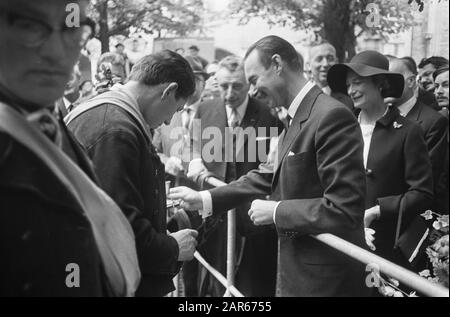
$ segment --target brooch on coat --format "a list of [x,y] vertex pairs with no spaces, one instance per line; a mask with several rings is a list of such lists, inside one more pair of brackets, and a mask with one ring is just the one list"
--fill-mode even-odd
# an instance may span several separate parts
[[399,124],[399,123],[395,121],[393,124],[393,126],[395,129],[399,129],[403,127],[403,124]]

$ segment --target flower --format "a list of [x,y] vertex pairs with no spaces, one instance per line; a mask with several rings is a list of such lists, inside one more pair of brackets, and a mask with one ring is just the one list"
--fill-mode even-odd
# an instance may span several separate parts
[[425,211],[423,214],[420,215],[426,220],[432,220],[433,218],[433,212],[430,210]]
[[435,221],[433,224],[433,228],[437,230],[440,230],[441,229],[441,225],[439,221]]
[[396,120],[393,124],[393,126],[395,129],[399,129],[403,127],[403,124],[399,124]]

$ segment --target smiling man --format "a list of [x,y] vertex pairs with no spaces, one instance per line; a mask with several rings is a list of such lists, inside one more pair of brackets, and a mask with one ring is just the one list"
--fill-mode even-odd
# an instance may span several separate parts
[[279,243],[277,277],[277,296],[362,296],[364,292],[364,268],[347,257],[311,238],[310,234],[332,233],[360,246],[364,246],[364,230],[363,226],[365,191],[365,177],[363,163],[363,142],[356,118],[346,107],[324,93],[314,84],[306,80],[297,53],[291,44],[277,36],[268,36],[253,44],[247,52],[245,60],[245,74],[253,89],[273,99],[272,107],[285,107],[288,113],[289,126],[281,136],[274,166],[262,166],[229,185],[206,192],[198,193],[186,188],[176,188],[171,191],[171,199],[182,199],[184,208],[203,210],[204,216],[213,211],[213,218],[238,204],[255,199],[260,195],[271,195],[269,200],[254,200],[249,210],[250,219],[257,225],[275,225]]
[[166,231],[166,211],[165,170],[151,142],[150,128],[156,128],[164,122],[169,123],[174,113],[181,109],[195,89],[194,74],[188,62],[178,54],[166,50],[145,57],[135,64],[125,85],[114,86],[112,90],[98,96],[77,108],[66,117],[66,122],[80,142],[84,145],[96,168],[101,187],[115,200],[129,220],[136,236],[136,244],[142,277],[136,296],[163,296],[173,290],[172,278],[178,273],[182,261],[192,260],[196,245],[197,231],[185,229],[167,236]]
[[314,81],[326,94],[330,95],[331,91],[329,87],[327,82],[327,78],[328,72],[331,67],[336,64],[338,60],[336,54],[336,49],[329,43],[325,42],[315,46],[312,46],[309,51],[309,63]]

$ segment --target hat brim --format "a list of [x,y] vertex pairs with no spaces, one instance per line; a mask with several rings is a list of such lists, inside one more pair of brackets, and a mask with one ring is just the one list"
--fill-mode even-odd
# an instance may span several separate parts
[[391,97],[395,98],[399,98],[403,95],[404,85],[404,77],[400,74],[390,72],[380,68],[372,67],[367,65],[354,63],[347,63],[345,64],[338,64],[331,67],[328,73],[327,78],[328,84],[332,91],[342,93],[348,95],[346,82],[348,71],[350,70],[362,77],[370,77],[378,75],[385,75],[389,83],[389,89],[383,91],[383,98]]

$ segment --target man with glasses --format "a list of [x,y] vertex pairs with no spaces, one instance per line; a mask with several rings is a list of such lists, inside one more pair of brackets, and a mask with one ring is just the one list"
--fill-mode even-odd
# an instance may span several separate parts
[[[132,295],[139,279],[134,238],[127,222],[121,218],[120,210],[94,183],[96,178],[88,158],[61,121],[53,115],[54,104],[57,99],[61,98],[83,45],[81,27],[88,1],[79,0],[0,0],[0,259],[0,296],[83,296]],[[69,4],[76,4],[80,10],[80,25],[72,27],[65,25],[69,13],[65,10]],[[134,260],[135,268],[130,273],[124,265],[122,259]],[[110,229],[120,240],[108,234]]]
[[[395,104],[398,108],[401,115],[409,119],[418,123],[422,128],[427,145],[432,164],[435,196],[435,201],[439,201],[437,186],[444,167],[444,163],[448,150],[447,134],[448,124],[448,120],[443,116],[418,100],[416,93],[417,87],[417,68],[415,63],[409,58],[403,58],[399,59],[395,59],[390,62],[390,72],[399,73],[403,75],[405,80],[405,84],[402,97],[396,100]],[[435,212],[443,212],[446,210],[438,210],[436,205]]]

